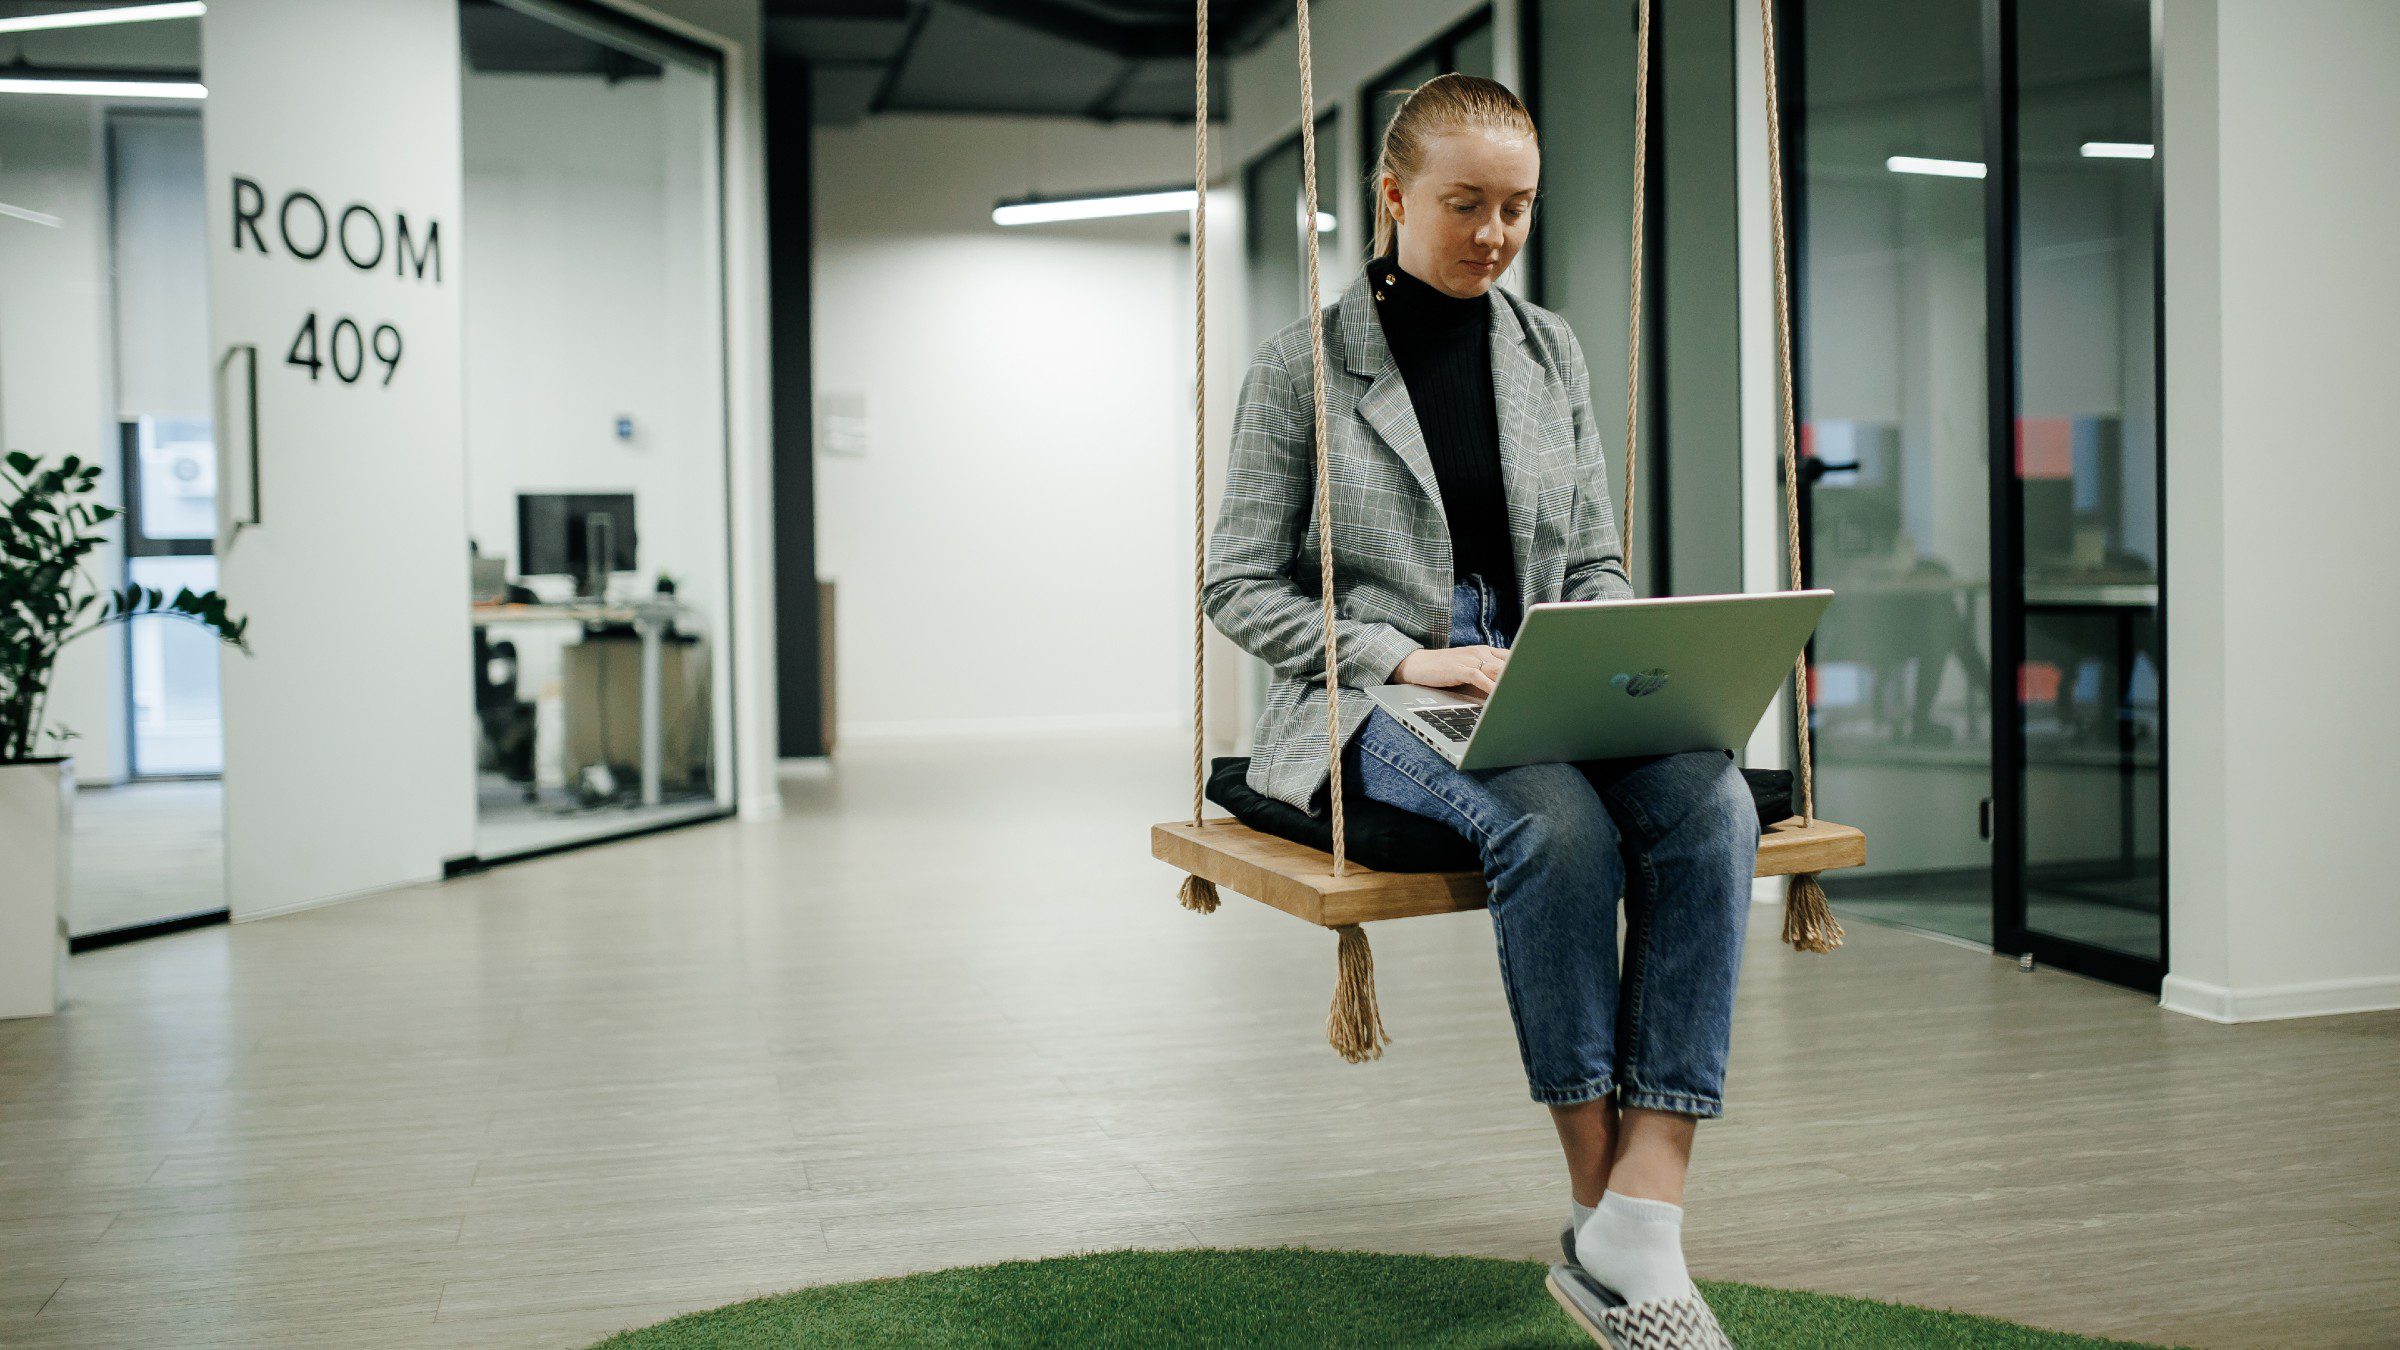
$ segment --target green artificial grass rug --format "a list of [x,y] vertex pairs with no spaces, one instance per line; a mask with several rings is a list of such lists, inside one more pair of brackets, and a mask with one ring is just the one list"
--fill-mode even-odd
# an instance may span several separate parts
[[[1473,1257],[1429,1257],[1285,1248],[1115,1252],[936,1271],[896,1278],[809,1288],[677,1318],[601,1342],[609,1350],[685,1350],[690,1347],[993,1346],[1591,1347],[1544,1290],[1542,1264]],[[2045,1331],[1982,1317],[1851,1298],[1702,1280],[1702,1291],[1728,1333],[1744,1350],[1958,1347],[1976,1350],[2057,1350],[2134,1344]]]

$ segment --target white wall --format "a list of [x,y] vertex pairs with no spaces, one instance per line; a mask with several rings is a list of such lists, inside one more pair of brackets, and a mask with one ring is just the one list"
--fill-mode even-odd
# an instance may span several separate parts
[[[457,8],[440,0],[380,0],[374,5],[320,6],[309,0],[250,0],[212,7],[202,26],[212,349],[256,345],[257,523],[218,552],[225,595],[249,620],[249,652],[223,658],[227,899],[237,922],[441,876],[445,860],[473,852],[473,713],[463,673],[471,669],[461,525],[464,498],[459,321],[460,266],[473,244],[459,233]],[[244,246],[234,218],[236,175],[252,178],[270,203],[299,188],[442,227],[441,271],[402,271],[396,246],[371,272],[346,263],[337,247],[306,261],[271,226]],[[283,359],[312,313],[325,347],[339,315],[403,333],[403,356],[391,377],[316,375]],[[220,427],[220,502],[252,515],[246,434]]]
[[2393,445],[2388,373],[2400,363],[2400,268],[2392,259],[2390,221],[2400,217],[2400,166],[2389,153],[2389,129],[2400,124],[2400,10],[2380,0],[2179,0],[2165,7],[2165,211],[2167,359],[2170,971],[2164,1005],[2208,1018],[2234,1020],[2400,1006],[2400,923],[2394,922],[2389,840],[2400,803],[2390,766],[2400,758],[2400,726],[2390,708],[2400,641],[2387,591],[2400,462]]
[[[104,465],[102,500],[120,505],[109,316],[108,224],[100,102],[87,98],[0,94],[0,202],[62,218],[58,228],[0,216],[0,446],[39,455],[54,463],[70,453]],[[64,652],[55,671],[47,725],[77,733],[64,747],[44,736],[36,752],[75,754],[80,782],[119,782],[126,774],[124,661],[120,630],[81,640]],[[102,586],[114,585],[122,570],[121,549],[112,541],[88,559],[88,572]]]
[[863,457],[828,453],[820,436],[816,478],[820,573],[836,581],[839,738],[1063,730],[1174,730],[1189,719],[1190,258],[1177,217],[1003,229],[989,219],[994,201],[1015,195],[1189,182],[1192,137],[1188,126],[894,114],[816,133],[815,383],[819,401],[863,396],[871,443]]

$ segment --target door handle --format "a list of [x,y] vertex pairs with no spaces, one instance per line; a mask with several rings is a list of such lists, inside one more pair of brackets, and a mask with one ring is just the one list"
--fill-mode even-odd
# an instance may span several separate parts
[[1806,485],[1812,486],[1821,478],[1831,473],[1855,471],[1861,467],[1857,461],[1838,463],[1810,457],[1801,464],[1800,475]]
[[246,356],[243,406],[247,465],[246,485],[247,509],[242,515],[234,515],[223,487],[224,477],[220,472],[219,508],[220,534],[214,549],[219,559],[228,554],[242,529],[263,524],[260,487],[261,456],[258,420],[258,354],[255,344],[230,344],[217,364],[212,391],[218,403],[216,422],[220,449],[227,405],[225,382],[227,372],[237,356]]

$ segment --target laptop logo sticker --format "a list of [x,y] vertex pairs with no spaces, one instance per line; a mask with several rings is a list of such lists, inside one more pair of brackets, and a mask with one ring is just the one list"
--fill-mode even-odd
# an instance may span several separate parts
[[1642,697],[1656,692],[1666,684],[1669,675],[1661,668],[1653,668],[1646,671],[1631,674],[1619,672],[1610,682],[1612,687],[1622,690],[1632,697]]

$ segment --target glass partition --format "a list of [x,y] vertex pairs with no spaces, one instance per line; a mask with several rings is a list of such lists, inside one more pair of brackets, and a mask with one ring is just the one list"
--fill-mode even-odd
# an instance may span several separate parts
[[[202,102],[192,95],[201,59],[198,18],[0,35],[0,57],[22,78],[0,96],[0,446],[57,464],[70,456],[101,469],[101,500],[125,513],[100,529],[105,543],[84,564],[89,587],[209,591],[217,586],[214,428],[207,309]],[[224,914],[223,734],[216,639],[188,621],[149,617],[83,637],[61,650],[35,755],[69,754],[77,760],[66,928],[80,949]],[[112,92],[69,83],[105,71],[121,81]]]
[[[1618,414],[1627,360],[1634,146],[1636,31],[1634,0],[1533,0],[1523,11],[1529,36],[1529,77],[1524,91],[1543,135],[1540,201],[1520,264],[1530,261],[1539,292],[1529,296],[1567,319],[1582,348],[1607,431],[1602,434],[1612,479],[1611,508],[1622,512],[1621,476],[1626,450]],[[1661,308],[1647,291],[1642,356],[1644,379],[1635,449],[1650,470],[1630,560],[1638,591],[1657,595],[1663,524],[1662,460],[1654,439],[1661,363],[1655,350]],[[1660,157],[1649,157],[1645,270],[1655,275],[1664,250],[1659,241]]]
[[524,0],[466,0],[460,11],[463,57],[465,402],[474,657],[471,684],[478,741],[477,856],[489,860],[720,813],[731,806],[728,521],[720,214],[720,70],[713,54],[576,6]]
[[1866,829],[1873,842],[1868,867],[1824,877],[1838,908],[1987,943],[1992,937],[1992,865],[1983,812],[1993,773],[1990,717],[1990,509],[1986,441],[1986,302],[1980,8],[1970,4],[1919,5],[1905,0],[1818,0],[1788,7],[1797,88],[1785,96],[1795,118],[1793,242],[1806,538],[1811,582],[1838,593],[1813,641],[1813,725],[1817,795],[1825,809]]
[[1820,799],[1874,840],[1869,867],[1826,878],[1839,909],[1971,939],[2140,988],[2157,989],[2164,959],[2162,438],[2159,417],[2159,199],[2151,0],[1991,0],[1983,5],[1817,0],[1785,5],[1795,42],[1796,260],[1810,580],[1838,592],[1814,645],[1814,714]]
[[2016,365],[2015,490],[2023,600],[2018,706],[2022,729],[2023,925],[2029,931],[2152,962],[2161,958],[2164,830],[2160,763],[2163,742],[2155,179],[2149,5],[2145,0],[2016,0],[2013,89]]
[[[1251,339],[1254,348],[1294,321],[1305,318],[1307,311],[1307,275],[1302,216],[1304,212],[1303,147],[1298,131],[1254,160],[1244,169],[1244,229]],[[1340,223],[1334,214],[1339,197],[1333,170],[1336,111],[1320,112],[1316,125],[1319,209],[1321,303],[1331,304],[1338,296],[1336,277],[1347,276],[1338,259],[1331,258],[1332,233]]]

